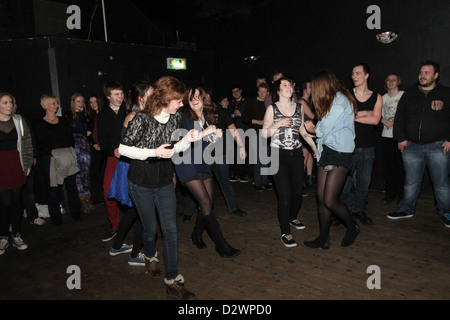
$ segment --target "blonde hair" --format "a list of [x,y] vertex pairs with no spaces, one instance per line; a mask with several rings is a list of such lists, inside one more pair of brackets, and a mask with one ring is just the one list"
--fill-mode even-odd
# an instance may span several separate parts
[[[74,124],[76,122],[77,118],[77,113],[76,108],[75,101],[77,97],[82,97],[84,100],[84,96],[80,93],[76,92],[73,95],[72,93],[70,104],[71,118]],[[83,112],[86,117],[87,117],[88,114],[87,113],[86,103],[84,101],[83,106]]]
[[43,94],[40,99],[40,103],[42,107],[47,104],[49,100],[54,100],[58,101],[57,97],[51,94]]
[[11,116],[13,116],[15,113],[16,101],[13,95],[7,92],[0,92],[0,99],[4,97],[5,96],[9,96],[11,99],[13,104],[13,108],[11,112]]

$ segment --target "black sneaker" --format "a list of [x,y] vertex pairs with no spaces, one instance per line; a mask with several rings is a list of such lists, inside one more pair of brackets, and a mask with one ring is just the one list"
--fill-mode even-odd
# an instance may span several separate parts
[[232,182],[237,182],[240,180],[238,178],[234,176],[230,176],[229,181]]
[[413,213],[407,213],[399,209],[399,210],[396,211],[391,213],[387,214],[387,218],[391,219],[396,220],[396,219],[409,218],[413,217]]
[[295,219],[290,221],[290,225],[296,228],[297,229],[302,230],[300,229],[305,229],[305,225],[299,220],[297,219]]
[[247,213],[244,211],[238,208],[238,209],[232,211],[233,214],[240,216],[245,216]]
[[254,187],[256,192],[262,192],[263,191],[263,187],[260,185],[255,184],[255,186]]
[[269,183],[263,185],[264,190],[265,189],[268,190],[272,190],[273,189],[271,184],[267,184]]
[[244,183],[246,183],[250,181],[251,180],[246,177],[241,177],[243,178],[239,178],[239,182]]
[[297,244],[293,238],[291,234],[284,234],[281,236],[281,240],[286,247],[293,247],[297,246]]
[[367,216],[364,211],[362,211],[358,212],[352,213],[353,216],[361,221],[362,224],[368,225],[373,224],[372,219]]
[[117,233],[117,228],[112,228],[106,232],[102,239],[103,242],[105,242],[109,241],[115,237]]

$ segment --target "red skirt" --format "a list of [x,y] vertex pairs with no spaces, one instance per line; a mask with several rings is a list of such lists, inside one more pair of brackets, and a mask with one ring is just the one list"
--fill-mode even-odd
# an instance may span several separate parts
[[23,172],[20,160],[19,150],[15,149],[14,150],[0,151],[0,190],[9,190],[19,188],[23,186],[26,182],[26,177]]

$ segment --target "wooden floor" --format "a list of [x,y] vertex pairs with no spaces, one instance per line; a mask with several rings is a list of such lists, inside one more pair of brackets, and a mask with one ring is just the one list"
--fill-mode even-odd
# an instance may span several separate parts
[[[386,213],[396,210],[395,204],[385,205],[380,201],[384,194],[371,189],[367,212],[374,222],[371,226],[360,225],[361,232],[355,243],[346,249],[339,245],[346,229],[343,225],[331,228],[331,248],[327,250],[307,248],[302,241],[314,239],[319,234],[314,191],[308,189],[299,217],[307,227],[303,230],[291,230],[299,246],[287,249],[280,240],[280,232],[276,212],[276,197],[274,191],[255,192],[250,183],[234,183],[241,207],[249,213],[241,218],[228,213],[218,187],[215,197],[215,208],[224,234],[231,244],[243,252],[235,259],[224,259],[217,254],[209,237],[205,234],[206,250],[200,250],[192,246],[190,236],[194,222],[183,223],[181,217],[183,199],[181,195],[178,199],[179,257],[179,272],[184,275],[187,288],[195,293],[199,300],[443,300],[450,299],[450,231],[435,213],[431,195],[421,195],[414,218],[393,221],[386,218]],[[49,223],[43,226],[28,225],[24,220],[22,230],[23,238],[29,245],[28,250],[20,251],[10,246],[0,258],[0,299],[65,300],[166,300],[163,280],[150,278],[143,267],[128,267],[126,254],[112,257],[107,253],[112,242],[102,242],[101,238],[108,227],[103,203],[98,203],[95,211],[78,222],[65,215],[62,226],[57,227]],[[79,266],[81,274],[81,289],[67,289],[66,282],[71,274],[66,271],[70,265]],[[371,266],[378,266],[379,273],[372,274]],[[368,282],[372,285],[379,284],[380,288],[368,289]],[[160,265],[164,272],[164,259],[161,254]],[[158,251],[162,254],[161,241],[158,241]],[[131,231],[126,242],[131,243]],[[379,282],[374,280],[377,274]]]

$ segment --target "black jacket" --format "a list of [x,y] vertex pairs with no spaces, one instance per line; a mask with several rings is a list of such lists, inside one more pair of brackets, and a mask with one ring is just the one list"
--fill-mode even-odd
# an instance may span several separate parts
[[109,156],[114,156],[114,150],[119,147],[119,145],[121,142],[121,132],[124,121],[126,117],[126,109],[124,105],[120,107],[117,115],[108,105],[98,114],[97,122],[98,138],[101,149]]
[[[398,104],[395,118],[393,131],[395,140],[399,142],[407,140],[419,144],[426,144],[438,141],[450,141],[450,88],[437,84],[435,88],[426,94],[419,89],[417,85],[413,86],[406,91],[401,98]],[[441,110],[433,110],[432,106],[432,102],[438,100],[443,101],[443,106]]]

